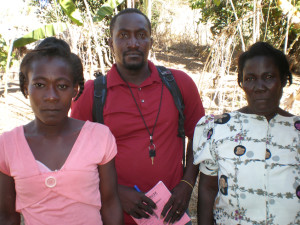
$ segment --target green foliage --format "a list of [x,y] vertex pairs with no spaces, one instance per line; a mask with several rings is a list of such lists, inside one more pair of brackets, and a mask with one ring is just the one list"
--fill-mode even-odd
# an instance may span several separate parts
[[96,14],[93,19],[94,22],[98,22],[104,19],[106,16],[111,15],[112,15],[114,10],[116,7],[124,2],[124,0],[108,0],[106,3],[101,6],[99,10],[97,10]]
[[[222,30],[235,21],[234,13],[230,5],[227,1],[221,0],[218,1],[214,0],[206,1],[208,0],[190,0],[191,5],[192,9],[201,9],[202,16],[199,22],[204,23],[212,22],[211,32],[215,35],[219,34]],[[242,0],[244,1],[237,0],[233,0],[238,17],[240,18],[248,12],[253,10],[253,6],[250,3],[253,1]]]
[[[7,62],[9,47],[4,39],[1,35],[0,33],[0,72],[5,71]],[[12,59],[15,57],[15,53],[12,53]],[[13,64],[13,59],[12,61],[11,59],[10,66]]]
[[[221,0],[190,0],[190,5],[192,9],[201,9],[202,17],[199,21],[199,23],[212,23],[211,31],[213,35],[217,35],[224,31],[230,32],[230,26],[235,26],[237,23],[232,7],[229,1]],[[279,47],[283,45],[284,36],[286,32],[287,24],[287,17],[283,13],[281,9],[277,4],[277,1],[261,0],[260,28],[260,35],[259,40],[267,41],[273,44],[274,46]],[[242,29],[243,37],[246,43],[252,38],[253,32],[253,18],[254,0],[233,0],[234,7]],[[293,41],[299,31],[292,26],[289,29],[289,44]],[[296,1],[292,0],[291,3],[299,9],[300,9],[300,1]]]
[[72,21],[78,25],[82,25],[83,24],[80,12],[79,13],[79,8],[78,10],[73,2],[73,0],[58,0],[62,8],[65,13]]
[[66,29],[67,27],[68,26],[64,23],[57,23],[55,24],[49,24],[35,30],[28,33],[22,37],[14,41],[14,47],[21,47],[36,41],[39,40],[43,39],[47,37],[54,36],[59,33],[60,33]]
[[217,6],[219,6],[221,2],[221,0],[214,0],[214,4]]
[[[93,15],[96,14],[97,10],[107,1],[105,0],[87,0],[87,2],[91,12]],[[85,5],[84,0],[74,0],[74,2],[78,9],[82,12],[84,12],[86,10],[86,6]]]
[[1,33],[0,36],[0,70],[4,70],[6,65],[8,47],[6,44],[5,40],[1,37]]
[[[28,33],[14,42],[14,47],[21,47],[31,43],[45,38],[50,36],[54,36],[62,32],[67,29],[67,23],[51,23],[37,29]],[[59,3],[63,11],[71,21],[75,23],[80,26],[84,23],[83,22],[81,14],[87,13],[85,12],[80,12],[79,8],[86,10],[82,0],[75,3],[81,7],[77,8],[73,0],[58,0]],[[97,11],[95,15],[93,15],[93,20],[98,22],[104,19],[108,15],[112,15],[114,8],[120,4],[125,0],[107,0]],[[98,6],[100,1],[96,1],[90,0],[88,2],[90,8],[90,4],[95,12],[95,5]],[[51,3],[56,7],[55,2]]]

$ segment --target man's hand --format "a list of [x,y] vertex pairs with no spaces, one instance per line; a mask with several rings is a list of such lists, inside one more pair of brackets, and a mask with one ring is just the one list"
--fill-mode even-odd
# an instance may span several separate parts
[[153,214],[153,209],[157,208],[156,207],[156,204],[149,198],[143,193],[137,191],[133,188],[121,185],[120,184],[118,189],[122,207],[125,212],[138,219],[143,218],[148,218],[150,217],[148,216]]
[[163,212],[162,210],[161,216],[165,217],[164,221],[172,224],[177,221],[180,220],[183,215],[186,211],[188,207],[189,202],[192,192],[192,188],[184,182],[180,182],[171,192],[172,192],[172,194],[170,198],[164,207]]

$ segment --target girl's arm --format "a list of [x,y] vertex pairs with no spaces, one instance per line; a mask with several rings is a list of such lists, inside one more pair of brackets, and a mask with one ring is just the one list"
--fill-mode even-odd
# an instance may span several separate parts
[[15,211],[15,206],[16,196],[14,179],[0,172],[0,224],[3,225],[20,225],[20,214]]
[[198,225],[210,225],[214,224],[213,219],[213,208],[215,200],[215,198],[218,192],[218,176],[209,176],[202,173],[200,173],[199,185],[198,190],[198,208],[197,213]]
[[104,225],[122,225],[123,223],[123,214],[117,188],[117,176],[115,166],[114,159],[107,163],[99,166],[100,188],[101,199],[102,203],[101,211],[102,220]]

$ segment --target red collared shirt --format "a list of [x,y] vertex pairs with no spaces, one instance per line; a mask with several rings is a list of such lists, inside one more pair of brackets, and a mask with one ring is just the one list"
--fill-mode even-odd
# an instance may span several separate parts
[[[180,181],[183,175],[182,166],[182,139],[177,136],[178,132],[178,111],[176,107],[172,96],[167,88],[163,84],[163,91],[162,102],[157,123],[154,130],[153,140],[156,147],[156,155],[153,166],[149,154],[149,136],[136,105],[127,85],[121,78],[118,73],[115,64],[107,74],[107,97],[103,112],[104,118],[104,122],[111,130],[116,139],[118,151],[115,161],[118,177],[118,183],[124,185],[133,187],[135,184],[145,193],[154,186],[161,179],[170,190],[174,188]],[[132,91],[149,129],[151,133],[159,109],[159,105],[161,97],[162,82],[154,64],[149,61],[149,68],[152,74],[139,86],[129,83]],[[192,139],[195,125],[204,114],[204,111],[196,85],[190,77],[182,71],[176,70],[171,70],[179,87],[182,94],[185,106],[185,130],[186,136]],[[73,103],[71,117],[84,120],[92,120],[92,110],[94,86],[93,81],[87,81],[85,87],[84,92],[77,101]]]

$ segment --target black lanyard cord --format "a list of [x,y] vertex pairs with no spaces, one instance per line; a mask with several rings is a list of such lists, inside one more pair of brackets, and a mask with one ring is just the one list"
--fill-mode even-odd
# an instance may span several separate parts
[[152,161],[152,165],[153,165],[153,161],[155,156],[156,156],[156,151],[155,153],[156,147],[153,140],[154,130],[156,126],[160,112],[162,103],[163,89],[163,84],[162,82],[161,95],[160,100],[159,107],[155,122],[151,133],[148,126],[141,111],[135,98],[131,88],[128,82],[120,75],[120,76],[127,85],[129,89],[133,99],[136,105],[142,119],[145,126],[150,137],[149,151],[149,155]]
[[162,86],[161,91],[161,95],[159,107],[155,122],[153,127],[152,132],[150,132],[149,127],[147,125],[143,115],[141,111],[135,98],[131,88],[127,81],[125,81],[128,86],[129,89],[135,103],[142,119],[145,126],[147,130],[150,137],[150,141],[152,145],[153,143],[153,138],[154,130],[156,126],[161,108],[163,92],[163,83]]

